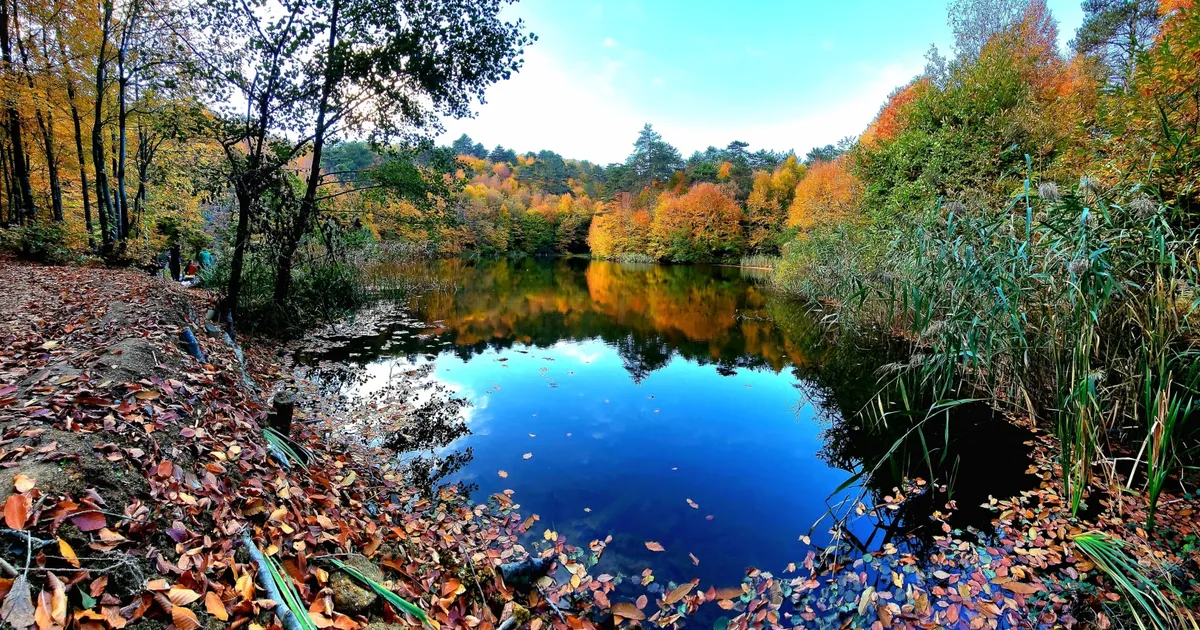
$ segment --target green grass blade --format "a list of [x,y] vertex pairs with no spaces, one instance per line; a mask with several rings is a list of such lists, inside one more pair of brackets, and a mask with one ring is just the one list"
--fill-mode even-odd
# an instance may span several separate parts
[[426,613],[416,606],[385,587],[366,576],[354,567],[346,564],[335,558],[327,559],[339,569],[370,588],[399,610],[411,615],[427,625],[433,627],[439,626],[428,617]]

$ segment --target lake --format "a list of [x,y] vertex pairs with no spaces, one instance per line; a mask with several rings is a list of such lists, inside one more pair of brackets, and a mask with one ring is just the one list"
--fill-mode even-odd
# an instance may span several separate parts
[[[986,529],[988,513],[970,509],[994,494],[1030,486],[1020,431],[980,410],[956,416],[953,433],[938,424],[928,435],[941,464],[902,492],[925,492],[930,499],[875,511],[905,482],[910,465],[884,467],[865,488],[856,483],[837,492],[867,462],[873,466],[897,441],[897,427],[876,427],[856,420],[857,412],[872,403],[888,353],[886,347],[842,340],[802,305],[775,295],[763,284],[763,272],[728,267],[640,265],[569,259],[565,260],[434,261],[400,270],[425,287],[407,300],[370,309],[310,344],[296,356],[312,378],[346,404],[369,407],[385,420],[368,427],[347,427],[393,446],[419,484],[463,483],[478,501],[509,489],[522,512],[540,515],[531,538],[550,530],[578,545],[613,536],[596,571],[636,575],[651,566],[660,581],[700,578],[702,584],[736,585],[750,566],[776,572],[830,541],[828,509],[851,514],[856,503],[867,515],[851,519],[843,533],[862,550],[889,543],[921,546],[931,511],[954,499],[962,506],[959,526]],[[399,428],[387,426],[387,409],[419,407],[416,419]],[[912,463],[913,447],[905,441],[892,459]],[[1011,454],[994,462],[982,455],[998,447]],[[649,551],[646,542],[659,542],[665,551]]]

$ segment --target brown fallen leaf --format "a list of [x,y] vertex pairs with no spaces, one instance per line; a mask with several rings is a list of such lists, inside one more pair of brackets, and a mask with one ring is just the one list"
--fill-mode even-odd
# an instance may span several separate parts
[[1044,590],[1044,588],[1039,584],[1030,584],[1014,581],[1004,585],[1005,588],[1017,594],[1028,595]]
[[18,473],[13,480],[15,488],[18,493],[23,493],[28,491],[34,487],[36,483],[34,479],[23,473]]
[[689,556],[694,565],[698,565],[700,562],[698,558],[693,554],[689,552]]
[[656,552],[664,552],[665,550],[663,546],[659,542],[650,541],[645,543],[645,545],[648,550]]
[[0,618],[15,628],[26,628],[35,625],[35,611],[31,596],[31,588],[24,574],[17,577],[11,586],[8,594],[0,607]]
[[197,600],[202,596],[194,590],[176,586],[171,588],[167,593],[167,597],[171,602],[177,606],[186,606]]
[[182,606],[174,606],[171,612],[174,625],[180,630],[197,630],[200,626],[199,621],[194,612],[187,608]]
[[667,605],[672,605],[680,601],[686,596],[695,588],[696,584],[690,582],[681,585],[672,590],[666,597],[664,601]]
[[213,591],[208,591],[205,596],[205,607],[207,612],[221,621],[227,621],[229,617],[226,607],[219,596]]
[[5,521],[9,528],[16,530],[23,530],[28,516],[29,498],[21,494],[11,494],[6,502],[4,509],[4,515]]
[[610,607],[610,611],[613,615],[622,617],[628,619],[640,621],[646,618],[645,614],[633,604],[629,602],[616,602]]

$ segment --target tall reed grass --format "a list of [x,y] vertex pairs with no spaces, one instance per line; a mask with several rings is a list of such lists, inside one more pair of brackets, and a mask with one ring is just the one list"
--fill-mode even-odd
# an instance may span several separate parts
[[[832,227],[809,235],[786,248],[774,280],[781,289],[813,299],[832,321],[862,329],[875,328],[909,341],[913,358],[902,367],[905,383],[937,402],[975,397],[1029,415],[1053,427],[1059,441],[1064,490],[1073,511],[1079,511],[1099,470],[1112,479],[1119,454],[1143,447],[1136,460],[1147,468],[1145,486],[1152,516],[1161,489],[1180,468],[1181,437],[1195,420],[1195,401],[1200,378],[1194,351],[1197,334],[1197,263],[1200,259],[1195,230],[1180,228],[1170,208],[1157,204],[1138,190],[1102,191],[1086,178],[1065,194],[1049,182],[1038,186],[1028,179],[1006,207],[971,207],[955,202],[942,203],[911,229],[882,225]],[[1137,484],[1136,463],[1126,483]]]

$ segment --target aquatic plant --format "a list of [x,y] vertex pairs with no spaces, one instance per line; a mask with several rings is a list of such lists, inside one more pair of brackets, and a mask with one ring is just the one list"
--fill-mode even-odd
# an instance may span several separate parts
[[1197,628],[1196,621],[1192,614],[1182,603],[1180,591],[1170,584],[1159,584],[1147,576],[1136,561],[1124,551],[1123,541],[1098,532],[1088,532],[1074,536],[1073,541],[1079,551],[1092,560],[1125,597],[1130,613],[1140,629]]

